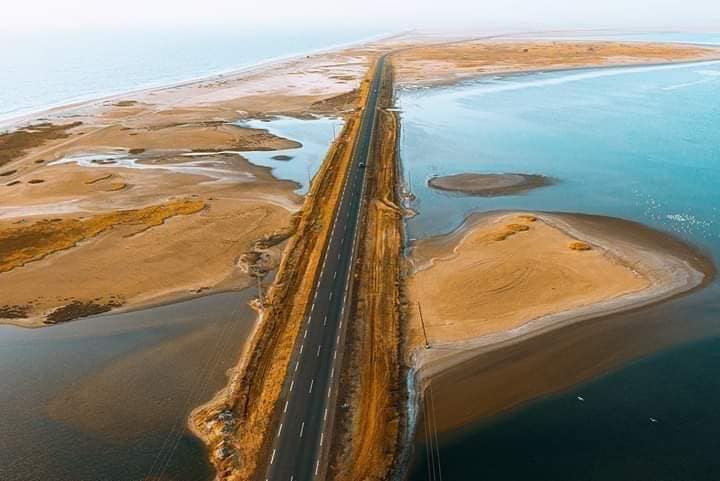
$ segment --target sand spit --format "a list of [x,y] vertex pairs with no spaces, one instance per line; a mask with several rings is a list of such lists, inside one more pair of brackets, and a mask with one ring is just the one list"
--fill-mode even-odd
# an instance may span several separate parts
[[491,197],[516,194],[526,192],[533,189],[553,184],[552,179],[539,175],[514,173],[494,174],[462,173],[453,175],[432,177],[428,181],[428,186],[440,190],[484,197]]
[[439,42],[413,48],[407,48],[396,54],[398,85],[406,87],[416,87],[451,84],[487,75],[534,71],[558,70],[590,67],[635,65],[710,60],[720,58],[720,48],[664,43],[584,41],[515,40],[509,37],[497,39],[464,40],[443,43]]
[[[686,245],[669,236],[629,221],[595,216],[567,214],[497,212],[470,216],[460,229],[448,235],[420,241],[413,246],[411,259],[415,269],[409,281],[409,293],[413,304],[408,329],[411,362],[421,383],[442,371],[482,353],[568,325],[599,316],[621,312],[658,302],[689,291],[699,286],[714,273],[712,265]],[[431,349],[421,349],[424,342],[417,306],[420,301]]]

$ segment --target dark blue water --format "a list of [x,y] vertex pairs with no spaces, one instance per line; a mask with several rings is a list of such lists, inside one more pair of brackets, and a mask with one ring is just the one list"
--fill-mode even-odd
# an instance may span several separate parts
[[[716,375],[720,360],[719,342],[713,339],[672,350],[656,357],[638,362],[592,383],[578,387],[560,396],[548,398],[479,426],[444,443],[440,452],[444,481],[466,479],[518,481],[523,480],[548,481],[566,480],[581,481],[638,481],[642,480],[669,481],[717,480],[720,472],[720,459],[717,455],[717,439],[720,417],[717,401],[720,397],[720,378]],[[411,479],[429,479],[422,462],[417,467]]]
[[[415,206],[420,214],[407,222],[410,237],[419,237],[447,232],[458,226],[469,212],[497,209],[522,209],[579,212],[623,217],[678,235],[720,260],[720,63],[707,63],[679,66],[554,72],[491,78],[450,88],[401,92],[402,124],[401,151],[406,180],[417,198]],[[544,341],[519,347],[485,372],[468,364],[468,372],[461,383],[439,382],[436,394],[439,421],[454,414],[443,411],[449,398],[463,397],[469,411],[503,391],[516,391],[519,384],[539,386],[501,414],[440,436],[440,455],[444,480],[649,480],[710,481],[720,479],[717,435],[720,431],[720,340],[716,337],[720,323],[720,287],[716,281],[703,290],[661,306],[572,328],[574,335],[549,334]],[[518,172],[542,174],[557,178],[557,184],[522,195],[489,199],[451,195],[427,188],[428,177],[462,172]],[[409,479],[429,480],[421,435]]]

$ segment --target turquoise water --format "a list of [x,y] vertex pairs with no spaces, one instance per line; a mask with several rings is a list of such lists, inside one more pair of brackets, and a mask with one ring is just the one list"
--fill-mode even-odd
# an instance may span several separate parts
[[[720,104],[715,100],[720,86],[720,63],[712,62],[688,65],[587,70],[520,75],[492,78],[453,88],[403,91],[399,97],[402,120],[401,148],[406,180],[416,197],[420,215],[407,222],[410,237],[447,232],[457,226],[470,211],[506,208],[522,208],[593,213],[629,218],[682,235],[709,248],[720,241],[720,211],[716,187],[720,181]],[[519,196],[492,198],[460,197],[433,190],[426,185],[432,175],[445,175],[468,171],[537,173],[557,178],[558,184]]]
[[[267,130],[271,133],[281,137],[298,141],[303,144],[301,148],[271,151],[243,152],[242,155],[254,164],[273,168],[273,175],[279,179],[292,180],[299,184],[298,193],[303,194],[307,193],[310,182],[324,159],[328,149],[336,135],[340,133],[344,123],[342,119],[333,117],[319,117],[311,119],[299,119],[288,117],[281,117],[268,120],[251,120],[239,123],[239,125]],[[287,160],[277,160],[273,158],[280,154],[291,158]]]
[[260,29],[239,24],[236,29],[196,30],[70,30],[24,33],[0,31],[0,44],[13,47],[3,49],[0,77],[0,121],[61,104],[94,98],[201,77],[244,67],[275,58],[289,56],[357,41],[384,33],[378,29],[368,28],[325,30]]
[[[267,120],[254,119],[238,122],[238,125],[265,130],[280,137],[302,143],[300,147],[282,150],[233,152],[247,159],[254,164],[271,168],[274,176],[279,179],[295,181],[298,185],[297,192],[304,195],[307,191],[309,183],[322,163],[335,135],[340,132],[344,123],[343,119],[332,117],[299,118],[285,117],[279,117]],[[249,181],[247,172],[239,172],[223,160],[213,160],[216,154],[212,152],[200,152],[184,153],[190,160],[174,163],[163,162],[157,163],[130,154],[125,150],[112,149],[104,152],[100,150],[86,153],[76,153],[49,163],[48,165],[75,163],[84,167],[100,169],[121,167],[131,169],[161,169],[169,172],[202,175],[208,177],[212,181],[244,183]],[[283,159],[277,159],[276,156],[287,156]],[[226,152],[220,153],[225,158]]]
[[[410,238],[449,232],[470,212],[497,209],[553,210],[610,215],[638,221],[678,235],[720,260],[720,102],[720,63],[703,63],[668,67],[594,69],[490,78],[450,88],[403,91],[397,100],[402,111],[401,153],[406,181],[417,198],[414,206],[420,214],[406,223]],[[543,398],[440,438],[440,455],[444,480],[482,479],[487,480],[715,481],[720,475],[716,446],[720,423],[720,383],[720,340],[716,337],[720,320],[720,286],[716,280],[704,290],[662,305],[621,316],[612,321],[613,336],[578,336],[552,348],[545,365],[537,366],[538,378],[574,379],[578,372],[596,373],[595,365],[613,366],[615,371],[566,392]],[[430,176],[468,172],[534,172],[557,178],[557,184],[521,195],[495,198],[464,197],[431,190],[425,185]],[[423,445],[419,440],[410,476],[413,481],[429,479]],[[611,347],[591,364],[567,365],[566,359],[581,357],[600,341]],[[528,382],[508,374],[487,389],[502,389],[503,383]],[[649,343],[665,347],[651,355],[641,348]],[[533,349],[543,349],[541,341],[519,352],[528,357]],[[628,352],[643,358],[621,365]],[[459,385],[454,393],[435,393],[447,396],[463,395]]]

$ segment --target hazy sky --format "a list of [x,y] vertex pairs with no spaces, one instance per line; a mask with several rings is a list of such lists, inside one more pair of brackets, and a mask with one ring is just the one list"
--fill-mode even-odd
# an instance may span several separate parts
[[232,25],[240,27],[263,26],[271,27],[284,26],[375,27],[391,30],[419,27],[437,28],[456,27],[467,29],[506,28],[568,28],[623,27],[720,30],[720,0],[431,0],[123,0],[3,0],[0,30],[39,28],[51,26],[64,27],[99,26],[143,26]]

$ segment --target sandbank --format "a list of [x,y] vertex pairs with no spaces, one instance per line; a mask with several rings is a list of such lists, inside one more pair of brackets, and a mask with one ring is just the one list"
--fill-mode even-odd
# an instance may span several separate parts
[[[411,305],[408,323],[409,357],[421,383],[449,368],[482,353],[578,322],[644,306],[688,292],[706,282],[715,273],[712,263],[690,247],[670,236],[629,221],[604,217],[572,214],[513,212],[493,212],[471,215],[459,229],[447,235],[418,241],[412,247],[410,260],[415,269],[407,283]],[[417,306],[420,302],[431,349],[422,349],[424,342]]]

